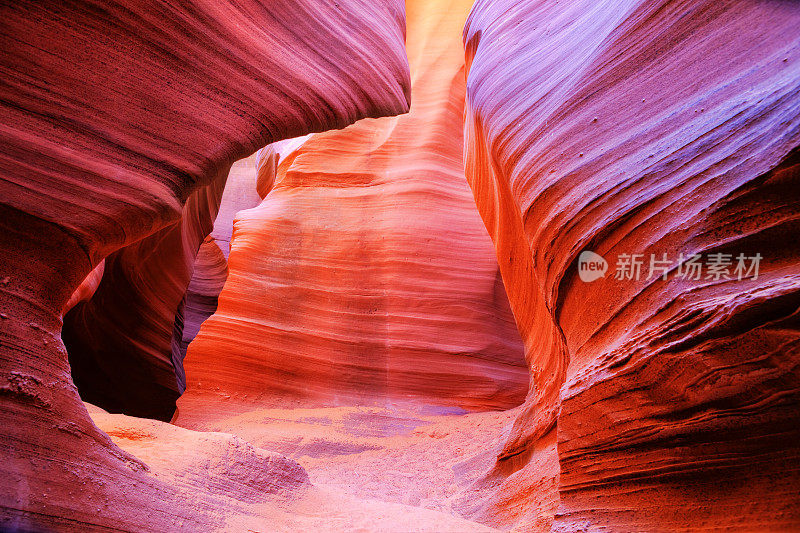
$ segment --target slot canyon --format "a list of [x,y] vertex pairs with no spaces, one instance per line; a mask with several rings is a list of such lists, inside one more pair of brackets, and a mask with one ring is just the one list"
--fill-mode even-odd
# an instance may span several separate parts
[[65,0],[0,2],[0,451],[0,532],[92,531],[631,532],[800,531],[800,3],[790,0]]

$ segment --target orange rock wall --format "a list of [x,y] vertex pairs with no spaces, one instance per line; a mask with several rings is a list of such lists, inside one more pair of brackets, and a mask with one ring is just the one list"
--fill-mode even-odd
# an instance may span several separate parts
[[[641,531],[742,529],[748,531],[800,528],[800,418],[800,338],[798,316],[800,301],[800,250],[797,245],[800,180],[800,10],[792,3],[682,2],[494,2],[478,0],[463,32],[467,61],[467,173],[480,211],[493,239],[511,304],[525,340],[533,387],[500,460],[485,482],[497,495],[474,512],[525,529]],[[759,279],[678,278],[679,255],[762,254]],[[620,253],[673,258],[666,282],[659,274],[647,280],[647,262],[639,279],[615,279]],[[589,283],[579,279],[578,258],[587,249],[608,259],[607,276]]]
[[218,297],[227,278],[227,257],[229,253],[234,217],[238,211],[258,205],[261,199],[257,191],[256,180],[255,156],[252,156],[237,162],[231,167],[219,205],[219,209],[211,232],[201,244],[194,260],[192,275],[175,315],[171,343],[171,356],[175,369],[179,393],[185,391],[185,375],[183,363],[188,345],[197,334],[203,321],[213,314],[216,309]]
[[[187,392],[179,402],[178,424],[199,424],[208,411],[246,409],[241,404],[316,404],[367,403],[414,398],[430,403],[481,409],[514,407],[524,399],[528,382],[520,339],[512,317],[489,238],[477,212],[463,170],[463,111],[465,83],[461,31],[471,2],[407,2],[408,54],[412,72],[412,111],[406,116],[362,121],[341,131],[314,135],[280,161],[274,187],[258,207],[238,213],[229,261],[230,274],[215,312],[189,347],[186,360]],[[275,161],[268,153],[260,158],[259,180],[267,184]]]

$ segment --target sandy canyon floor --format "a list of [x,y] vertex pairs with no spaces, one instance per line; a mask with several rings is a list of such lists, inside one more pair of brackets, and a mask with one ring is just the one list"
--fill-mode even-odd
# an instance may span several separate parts
[[482,517],[481,501],[472,498],[470,490],[476,479],[490,471],[517,411],[468,413],[455,409],[408,405],[281,409],[262,409],[210,421],[182,420],[189,429],[168,423],[108,413],[92,405],[85,404],[96,424],[121,448],[148,465],[150,474],[185,491],[188,505],[197,491],[218,495],[224,504],[212,512],[219,513],[223,507],[228,515],[208,518],[225,521],[222,529],[242,531],[310,530],[387,531],[491,531],[495,530],[463,516]]

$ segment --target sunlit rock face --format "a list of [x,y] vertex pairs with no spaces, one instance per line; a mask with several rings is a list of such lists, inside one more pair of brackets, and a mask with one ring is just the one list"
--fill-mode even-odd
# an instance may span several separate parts
[[[475,515],[525,529],[640,531],[741,529],[780,530],[800,528],[800,414],[798,394],[800,275],[799,258],[800,167],[796,150],[800,142],[800,10],[791,2],[522,2],[478,0],[463,32],[467,56],[467,173],[479,209],[493,239],[512,308],[525,341],[533,385],[525,409],[484,487],[497,493],[471,506]],[[705,267],[718,252],[731,260],[728,281],[705,269],[699,279],[691,279],[677,261],[700,253]],[[609,263],[606,275],[588,283],[581,280],[577,259],[585,249],[600,255]],[[761,256],[759,277],[736,275],[737,256]],[[625,279],[624,254],[643,254],[642,274]],[[651,256],[661,260],[666,254],[671,266],[649,277]]]
[[0,490],[0,531],[613,531],[800,531],[800,61],[800,7],[795,1],[619,1],[407,0],[186,0],[39,2],[24,0],[0,4]]
[[172,417],[177,399],[186,387],[182,363],[188,344],[198,332],[201,323],[215,311],[217,298],[227,276],[227,262],[234,215],[240,210],[255,206],[261,201],[256,188],[255,157],[236,161],[227,174],[223,173],[210,184],[195,191],[186,203],[179,221],[113,254],[106,261],[110,268],[100,270],[102,280],[92,294],[86,294],[97,276],[96,272],[90,275],[73,298],[87,301],[68,305],[72,310],[65,314],[62,336],[69,355],[72,377],[84,400],[111,411],[166,420]]
[[[0,497],[0,530],[88,529],[100,525],[128,530],[198,528],[219,513],[206,499],[189,509],[174,487],[146,473],[141,463],[117,447],[91,423],[71,381],[67,355],[60,337],[62,310],[93,268],[106,258],[103,277],[125,275],[151,265],[130,260],[142,239],[175,238],[174,225],[192,226],[192,236],[214,214],[199,208],[233,162],[276,140],[347,125],[360,118],[393,115],[408,109],[403,4],[395,0],[287,1],[270,2],[204,3],[148,1],[122,5],[114,2],[65,4],[20,1],[0,6],[0,64],[3,70],[0,175],[0,323],[0,421],[3,427]],[[164,330],[166,351],[145,359],[160,385],[169,356],[172,320]],[[171,271],[156,279],[164,293],[173,291]],[[165,250],[183,260],[184,242]],[[119,301],[138,314],[141,302]],[[106,294],[101,280],[91,300]],[[196,213],[201,221],[182,220],[187,213]],[[152,288],[135,296],[162,292]]]
[[[187,391],[179,401],[178,423],[193,426],[219,412],[246,411],[254,405],[366,405],[406,400],[478,410],[512,407],[521,403],[527,392],[528,380],[520,337],[509,308],[490,239],[477,211],[463,169],[464,58],[461,33],[470,2],[409,2],[407,47],[412,74],[412,108],[410,114],[394,118],[366,120],[345,129],[314,135],[283,158],[278,166],[274,188],[256,208],[240,212],[235,223],[227,281],[219,299],[219,307],[189,347],[186,361]],[[268,184],[275,162],[270,152],[260,156],[259,181]]]

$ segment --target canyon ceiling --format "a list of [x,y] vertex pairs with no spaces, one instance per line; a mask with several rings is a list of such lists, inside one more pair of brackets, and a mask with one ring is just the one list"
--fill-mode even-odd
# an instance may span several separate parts
[[800,4],[789,1],[268,0],[36,1],[0,3],[0,424],[0,531],[800,531]]

